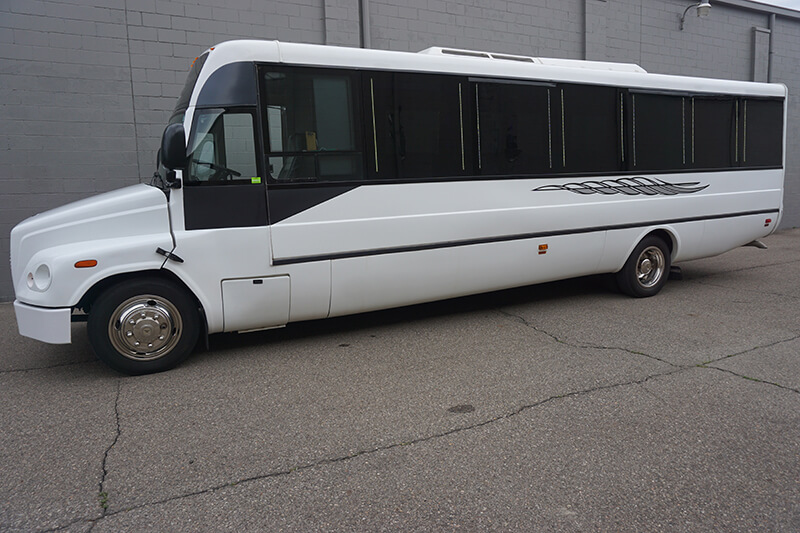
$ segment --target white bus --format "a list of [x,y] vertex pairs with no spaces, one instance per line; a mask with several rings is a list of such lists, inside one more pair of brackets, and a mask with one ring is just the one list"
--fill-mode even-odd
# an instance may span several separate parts
[[181,362],[208,334],[278,327],[292,322],[351,314],[591,274],[615,273],[622,292],[638,297],[654,295],[664,286],[672,262],[713,256],[773,233],[782,213],[787,88],[781,85],[648,74],[637,65],[536,58],[437,48],[407,53],[261,41],[232,41],[210,48],[195,61],[162,141],[158,171],[150,185],[139,184],[36,215],[15,227],[11,235],[11,259],[19,333],[48,343],[70,343],[72,321],[86,319],[89,338],[99,358],[121,373],[138,374],[165,370]]

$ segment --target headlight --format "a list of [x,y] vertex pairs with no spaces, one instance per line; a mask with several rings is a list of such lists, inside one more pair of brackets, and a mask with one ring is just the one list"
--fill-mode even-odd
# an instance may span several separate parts
[[40,264],[33,272],[29,272],[27,276],[27,284],[30,289],[42,292],[46,291],[50,286],[52,279],[50,268],[45,264]]

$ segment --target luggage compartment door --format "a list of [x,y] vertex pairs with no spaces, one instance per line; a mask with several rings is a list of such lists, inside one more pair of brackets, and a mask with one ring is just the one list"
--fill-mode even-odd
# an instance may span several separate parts
[[277,276],[227,280],[222,280],[222,290],[224,321],[224,332],[252,330],[286,325],[289,318],[290,296],[290,276]]

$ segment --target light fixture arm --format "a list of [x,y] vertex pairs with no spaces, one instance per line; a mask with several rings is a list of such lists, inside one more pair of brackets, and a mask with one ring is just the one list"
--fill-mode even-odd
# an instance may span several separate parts
[[691,5],[686,8],[683,13],[680,17],[680,30],[683,31],[686,16],[690,9],[695,8],[697,9],[697,16],[702,17],[707,16],[710,10],[711,6],[710,2],[707,0],[701,0],[700,2]]

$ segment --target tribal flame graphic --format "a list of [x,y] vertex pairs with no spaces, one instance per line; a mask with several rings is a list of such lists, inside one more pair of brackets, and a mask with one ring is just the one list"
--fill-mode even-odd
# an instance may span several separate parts
[[640,195],[646,195],[650,196],[663,195],[691,194],[701,191],[709,186],[708,184],[699,186],[700,182],[672,183],[660,180],[643,177],[633,177],[616,180],[588,181],[577,183],[568,183],[561,185],[545,185],[532,190],[535,191],[568,191],[579,194],[594,194],[611,195],[622,194],[631,196]]

